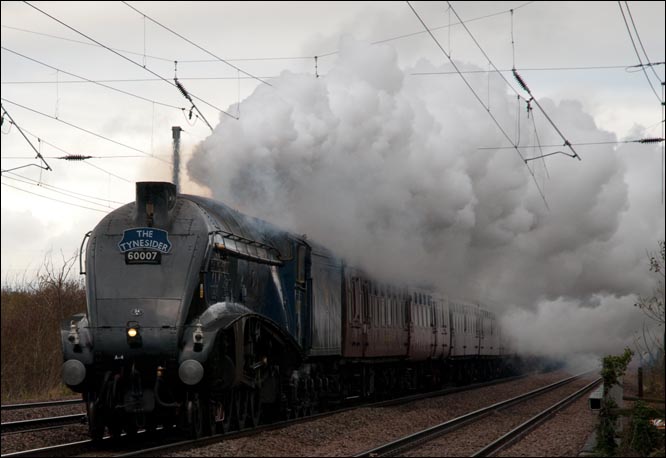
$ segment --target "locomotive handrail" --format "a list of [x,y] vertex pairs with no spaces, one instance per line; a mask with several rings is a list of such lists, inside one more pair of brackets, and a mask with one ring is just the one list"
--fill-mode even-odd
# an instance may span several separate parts
[[80,275],[86,275],[86,273],[83,268],[83,252],[84,244],[85,244],[87,240],[89,240],[92,231],[88,231],[85,235],[81,243],[79,254],[79,259]]

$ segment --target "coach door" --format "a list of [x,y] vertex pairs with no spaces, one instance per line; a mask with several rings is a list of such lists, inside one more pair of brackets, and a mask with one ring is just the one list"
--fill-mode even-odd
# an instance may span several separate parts
[[343,357],[362,357],[364,346],[363,318],[362,314],[363,310],[363,287],[361,278],[352,271],[345,269],[344,276],[344,289],[345,293],[343,309],[344,312],[343,317],[344,322],[343,329]]

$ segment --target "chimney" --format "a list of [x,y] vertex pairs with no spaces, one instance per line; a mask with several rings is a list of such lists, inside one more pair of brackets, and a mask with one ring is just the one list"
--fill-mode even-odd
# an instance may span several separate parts
[[135,222],[138,226],[155,227],[165,229],[170,227],[177,196],[176,186],[168,182],[136,182],[136,207]]

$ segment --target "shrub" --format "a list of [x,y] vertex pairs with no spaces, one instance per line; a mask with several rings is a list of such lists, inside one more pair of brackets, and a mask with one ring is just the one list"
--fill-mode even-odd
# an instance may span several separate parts
[[12,285],[3,285],[1,292],[2,313],[1,318],[1,331],[2,335],[1,358],[2,403],[29,399],[59,397],[71,393],[61,382],[60,371],[62,363],[62,354],[60,338],[60,322],[75,313],[82,312],[86,310],[85,288],[82,280],[73,278],[71,270],[77,258],[63,259],[61,267],[55,267],[49,254],[36,278],[30,282],[23,279],[20,283]]

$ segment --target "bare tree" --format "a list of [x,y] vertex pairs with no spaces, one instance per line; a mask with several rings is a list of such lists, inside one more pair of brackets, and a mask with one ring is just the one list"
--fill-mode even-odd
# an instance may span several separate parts
[[665,271],[665,243],[663,240],[659,242],[659,249],[657,253],[648,253],[650,264],[650,271],[655,273],[658,277],[658,285],[653,291],[653,295],[644,297],[640,296],[638,302],[634,305],[641,309],[648,318],[657,322],[659,326],[664,326],[666,321],[664,301],[664,295],[665,291],[664,287]]
[[656,322],[656,328],[644,321],[641,335],[636,335],[634,340],[641,362],[642,366],[646,365],[648,369],[647,378],[647,389],[663,395],[664,385],[664,373],[666,349],[665,320],[664,290],[665,268],[665,243],[662,239],[659,243],[659,250],[655,253],[648,253],[650,264],[650,271],[658,276],[657,285],[653,290],[651,296],[639,296],[636,306],[644,313],[648,321]]

